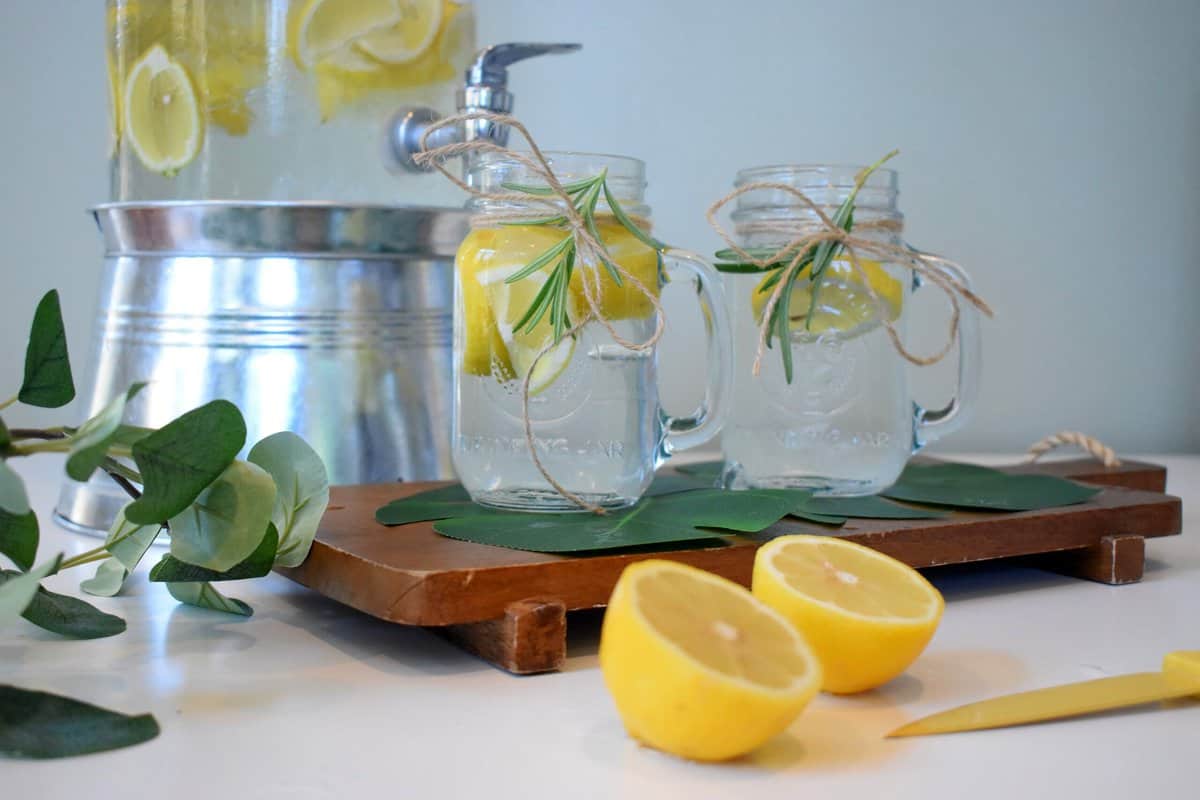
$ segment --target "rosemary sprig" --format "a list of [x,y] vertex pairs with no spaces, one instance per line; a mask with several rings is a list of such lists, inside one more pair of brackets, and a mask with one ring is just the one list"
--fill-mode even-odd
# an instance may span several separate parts
[[[803,318],[805,331],[811,331],[811,325],[819,306],[820,293],[829,265],[845,250],[841,242],[829,240],[810,245],[793,265],[794,253],[782,253],[782,259],[762,266],[737,260],[741,255],[733,249],[720,250],[715,256],[722,261],[715,265],[719,271],[734,273],[748,273],[767,272],[773,273],[756,288],[758,293],[771,293],[782,280],[784,287],[767,323],[766,345],[770,349],[776,336],[782,345],[780,349],[786,382],[790,384],[793,378],[793,358],[791,350],[791,323]],[[832,224],[848,233],[853,229],[855,202],[858,194],[870,175],[899,152],[894,150],[857,174],[851,191],[831,219]],[[792,295],[796,284],[806,273],[811,286],[809,307],[802,316],[792,317],[790,309]],[[745,251],[753,258],[768,258],[779,252],[771,248],[752,248]]]
[[[513,329],[517,332],[530,332],[547,316],[556,344],[571,327],[569,290],[578,255],[578,247],[575,237],[567,228],[568,218],[560,214],[528,220],[515,220],[502,224],[521,226],[544,226],[560,228],[565,232],[564,238],[546,250],[504,281],[511,284],[544,270],[549,272],[545,281]],[[607,169],[603,169],[598,175],[564,184],[563,188],[590,233],[598,242],[602,242],[596,220],[597,210],[602,196],[615,220],[640,241],[661,252],[666,246],[641,229],[625,212],[607,185]],[[541,197],[552,196],[555,192],[549,187],[506,182],[501,185],[507,190]],[[623,285],[619,270],[603,249],[598,255],[609,276],[617,286]]]

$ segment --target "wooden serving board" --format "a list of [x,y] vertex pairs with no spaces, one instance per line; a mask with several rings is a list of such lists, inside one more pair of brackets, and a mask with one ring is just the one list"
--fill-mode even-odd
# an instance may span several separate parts
[[1056,475],[1107,487],[1086,503],[1038,511],[1006,513],[956,511],[944,519],[896,520],[851,519],[839,529],[787,517],[760,534],[728,536],[729,546],[582,556],[525,552],[455,540],[437,535],[429,521],[390,528],[374,521],[374,510],[387,502],[445,484],[397,483],[333,487],[330,505],[305,563],[279,572],[325,595],[384,620],[407,625],[439,627],[453,639],[494,664],[519,674],[560,669],[565,657],[566,611],[604,606],[624,566],[649,557],[677,559],[749,586],[755,549],[764,541],[780,534],[809,533],[838,536],[870,546],[918,568],[1021,557],[1045,568],[1113,585],[1140,581],[1144,563],[1144,539],[1180,533],[1181,501],[1164,493],[1167,472],[1159,466],[1132,462],[1108,469],[1089,459],[1010,467],[1004,471]]

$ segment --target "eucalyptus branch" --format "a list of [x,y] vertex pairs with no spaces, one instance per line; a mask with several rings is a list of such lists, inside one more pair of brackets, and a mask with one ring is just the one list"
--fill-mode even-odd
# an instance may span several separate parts
[[18,400],[18,396],[15,395],[1,402],[0,403],[0,410],[3,410],[15,404]]
[[15,428],[9,430],[12,439],[17,440],[29,439],[50,440],[59,440],[68,438],[68,434],[65,429],[61,428],[37,429]]

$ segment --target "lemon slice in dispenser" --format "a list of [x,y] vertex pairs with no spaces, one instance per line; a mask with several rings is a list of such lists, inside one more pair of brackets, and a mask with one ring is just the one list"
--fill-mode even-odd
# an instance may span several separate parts
[[192,81],[183,67],[172,59],[162,45],[155,45],[142,56],[131,69],[125,83],[123,101],[123,128],[137,156],[148,169],[166,174],[172,174],[191,162],[200,150],[204,127]]
[[294,58],[304,69],[311,69],[321,61],[332,60],[340,67],[352,71],[362,71],[370,61],[348,54],[353,44],[370,33],[387,29],[403,20],[400,0],[310,0],[293,15],[290,27],[290,44]]
[[356,43],[357,48],[379,61],[389,64],[404,64],[415,60],[428,50],[438,33],[443,17],[443,0],[400,0],[400,19],[390,27],[373,31],[361,37]]

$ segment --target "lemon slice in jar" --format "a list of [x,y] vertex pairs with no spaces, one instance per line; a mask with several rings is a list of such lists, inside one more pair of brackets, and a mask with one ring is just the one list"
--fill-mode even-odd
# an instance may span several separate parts
[[550,275],[544,271],[535,273],[512,283],[505,283],[506,279],[520,269],[522,264],[494,268],[477,274],[477,280],[485,291],[496,322],[496,329],[508,355],[516,378],[522,380],[529,374],[529,396],[536,396],[551,386],[569,365],[577,343],[573,337],[565,336],[554,344],[554,332],[549,320],[549,314],[545,314],[532,329],[523,328],[518,333],[515,329]]
[[349,54],[352,45],[362,37],[375,31],[386,29],[402,20],[401,0],[308,0],[293,16],[290,27],[290,45],[293,56],[301,67],[309,69],[328,59],[351,71],[358,71],[371,62]]
[[[812,286],[805,271],[793,287],[789,304],[789,330],[793,332],[806,332],[816,335],[832,332],[846,334],[858,332],[865,327],[874,326],[879,320],[879,310],[863,283],[860,275],[848,259],[841,258],[830,263],[819,289],[818,306],[811,322],[807,318],[812,299]],[[900,280],[892,276],[880,261],[859,258],[859,262],[870,286],[882,302],[889,321],[895,321],[902,311],[904,286]],[[754,318],[760,320],[774,288],[759,291],[773,273],[768,273],[756,287],[751,300]]]
[[[647,292],[657,298],[660,294],[658,258],[657,251],[643,243],[611,217],[597,218],[597,228],[612,260],[643,285],[645,291],[626,279],[618,286],[607,269],[601,264],[597,272],[599,277],[597,305],[605,318],[611,321],[643,319],[653,313],[655,308]],[[573,314],[576,319],[582,318],[590,310],[583,283],[588,267],[577,266],[570,284]],[[597,288],[596,282],[592,280],[593,289]]]
[[192,82],[184,68],[172,59],[162,45],[155,45],[142,56],[131,69],[125,83],[123,101],[123,127],[135,152],[147,169],[171,175],[193,160],[199,151],[203,138],[204,127]]
[[443,19],[443,0],[399,0],[400,19],[389,27],[373,31],[356,40],[356,47],[378,61],[388,64],[406,64],[418,58],[430,47],[437,35]]

